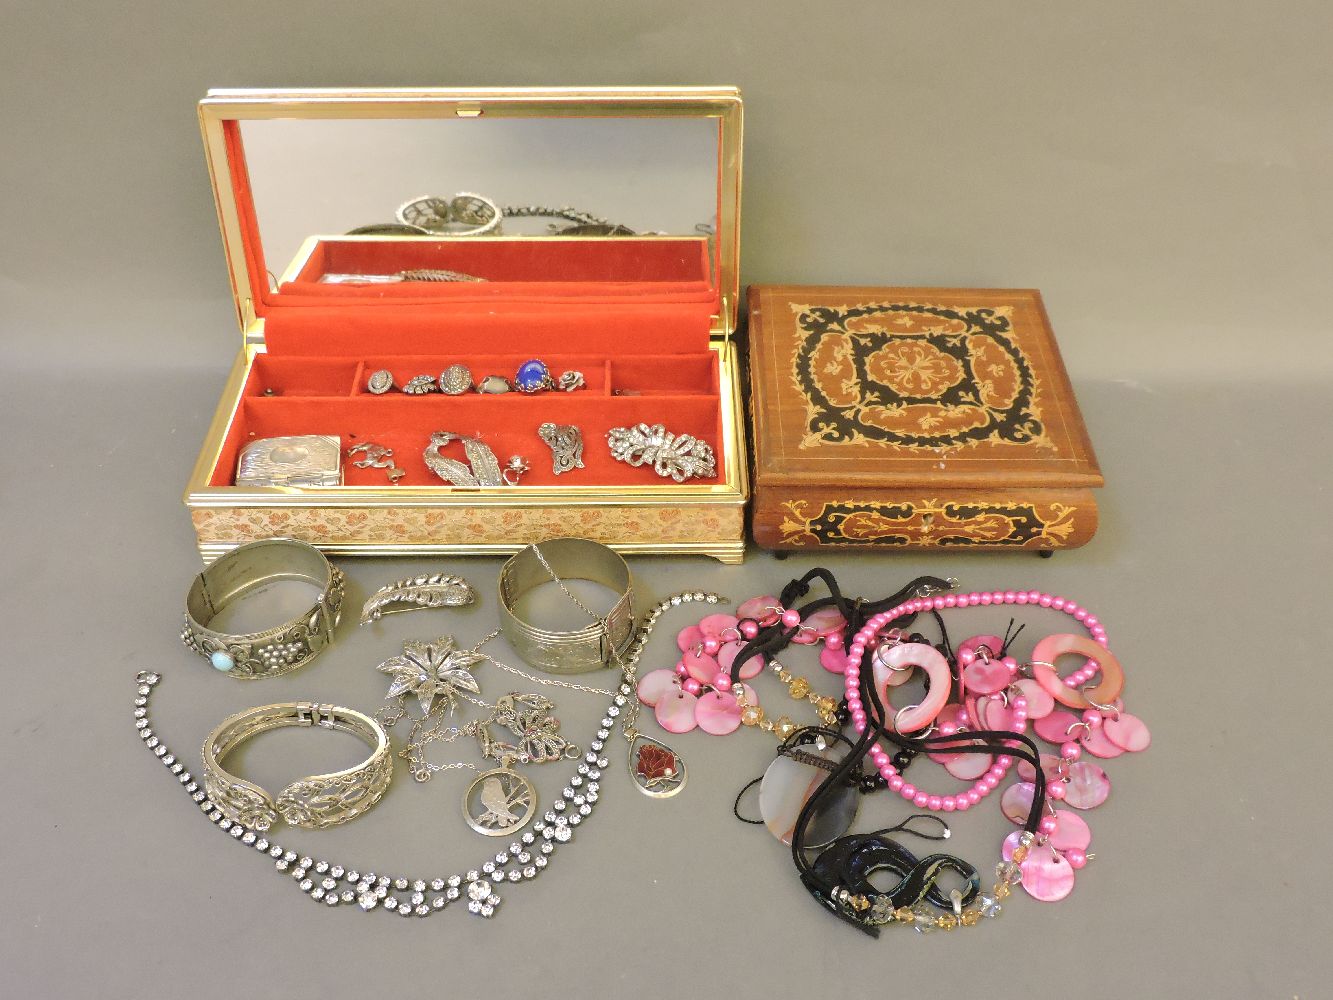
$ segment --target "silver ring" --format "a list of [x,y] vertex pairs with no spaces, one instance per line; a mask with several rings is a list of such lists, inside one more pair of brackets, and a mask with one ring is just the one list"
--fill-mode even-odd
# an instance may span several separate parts
[[585,466],[582,459],[584,444],[579,427],[572,425],[561,425],[550,422],[545,422],[539,426],[537,434],[552,451],[553,471],[556,476]]
[[486,375],[476,386],[478,393],[487,394],[498,394],[510,392],[512,387],[507,379],[499,375]]
[[367,385],[367,389],[371,394],[382,395],[392,390],[395,386],[392,374],[389,370],[380,369],[370,375]]
[[423,395],[438,391],[434,376],[423,374],[412,377],[402,388],[403,394],[418,395]]
[[562,391],[571,392],[585,387],[586,383],[585,377],[582,372],[574,371],[565,371],[559,378],[556,388]]
[[444,394],[453,396],[465,394],[473,388],[473,380],[470,370],[465,366],[460,364],[450,365],[439,377],[439,388]]

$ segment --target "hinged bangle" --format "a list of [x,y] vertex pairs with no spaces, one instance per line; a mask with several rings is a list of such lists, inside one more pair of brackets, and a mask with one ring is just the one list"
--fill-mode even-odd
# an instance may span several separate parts
[[[196,577],[187,595],[185,620],[181,635],[184,644],[220,671],[239,679],[272,677],[293,671],[309,662],[330,643],[341,615],[345,577],[313,546],[303,541],[281,538],[248,543],[225,554]],[[319,599],[306,613],[276,626],[252,633],[232,634],[209,629],[208,625],[225,607],[260,587],[282,580],[301,580],[319,588]]]
[[[268,830],[280,816],[290,824],[309,829],[323,829],[358,817],[378,802],[392,779],[392,755],[385,730],[372,718],[354,710],[327,704],[292,702],[254,708],[228,717],[207,737],[202,750],[204,785],[210,800],[228,819],[262,832]],[[288,785],[275,799],[263,789],[224,770],[220,762],[235,746],[259,733],[286,726],[330,728],[350,733],[372,745],[372,754],[363,762],[346,770],[302,778]]]
[[[510,558],[501,569],[498,587],[502,631],[510,644],[527,663],[550,674],[575,674],[603,668],[628,647],[634,632],[632,580],[628,565],[617,553],[601,543],[579,538],[558,538],[540,542],[540,552],[550,567],[549,572],[531,545]],[[520,618],[514,609],[520,599],[541,584],[579,578],[604,585],[620,596],[599,621],[572,631],[555,631],[537,628]]]

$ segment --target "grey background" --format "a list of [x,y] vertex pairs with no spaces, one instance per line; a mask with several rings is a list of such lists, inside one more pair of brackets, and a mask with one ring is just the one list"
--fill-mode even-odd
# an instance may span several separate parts
[[[667,4],[8,4],[0,44],[4,154],[0,159],[0,324],[4,347],[3,600],[8,628],[0,781],[5,898],[0,957],[9,996],[288,996],[404,993],[788,997],[869,991],[907,995],[1312,997],[1329,995],[1328,598],[1330,463],[1329,323],[1324,303],[1330,271],[1330,12],[1324,4],[718,4]],[[1128,700],[1155,730],[1148,754],[1112,763],[1113,798],[1091,818],[1098,858],[1058,907],[1018,898],[1001,919],[966,934],[866,939],[835,923],[804,895],[776,844],[730,818],[731,794],[772,752],[756,734],[680,739],[693,773],[682,798],[652,804],[612,774],[603,806],[566,855],[487,924],[455,912],[423,923],[315,907],[258,857],[211,831],[130,734],[130,675],[140,667],[164,671],[157,722],[169,745],[187,755],[219,717],[258,700],[299,695],[373,705],[383,688],[371,668],[405,637],[443,630],[478,639],[493,621],[495,560],[453,561],[486,595],[473,612],[396,620],[378,634],[353,629],[309,671],[253,689],[227,683],[187,656],[175,641],[180,601],[198,560],[179,495],[238,341],[192,107],[209,85],[738,83],[747,99],[744,279],[1042,287],[1109,483],[1101,531],[1090,546],[1043,563],[1029,557],[829,557],[851,592],[879,593],[922,571],[960,576],[968,586],[1033,586],[1069,594],[1099,612],[1129,673]],[[339,860],[424,873],[481,857],[456,815],[457,783],[416,788],[402,777],[387,802],[361,822],[291,842]],[[756,554],[739,569],[696,560],[636,560],[645,594],[708,586],[739,600],[814,564]],[[1006,827],[992,807],[957,822],[959,853],[987,863]],[[356,599],[425,563],[346,561]],[[253,752],[256,773],[286,773],[277,739]],[[588,705],[570,696],[566,726],[579,732]],[[648,653],[667,665],[666,635]]]

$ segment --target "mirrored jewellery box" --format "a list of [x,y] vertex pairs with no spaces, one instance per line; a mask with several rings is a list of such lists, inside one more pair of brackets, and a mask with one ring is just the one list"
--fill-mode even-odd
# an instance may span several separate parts
[[739,93],[731,88],[211,91],[198,109],[243,338],[185,497],[205,560],[249,540],[286,534],[337,554],[489,554],[513,552],[528,542],[573,533],[631,553],[705,554],[730,563],[743,559],[748,482],[736,343],[742,111]]

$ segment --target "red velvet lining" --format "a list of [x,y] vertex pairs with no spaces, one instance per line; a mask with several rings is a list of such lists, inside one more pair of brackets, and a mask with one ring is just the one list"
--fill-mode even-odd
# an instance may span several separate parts
[[[411,397],[397,392],[375,397],[364,390],[369,373],[381,367],[392,370],[399,385],[413,374],[436,374],[459,359],[455,356],[335,358],[256,357],[210,484],[216,486],[232,485],[239,448],[252,439],[290,435],[327,434],[340,436],[344,450],[366,440],[394,449],[396,462],[407,471],[402,486],[446,486],[424,465],[423,452],[432,431],[445,430],[480,436],[503,462],[511,453],[523,455],[533,468],[521,481],[524,486],[605,486],[662,484],[651,468],[634,468],[611,459],[604,435],[611,427],[663,422],[672,432],[693,434],[711,444],[718,458],[718,479],[725,479],[717,355],[711,351],[697,355],[636,356],[632,358],[580,355],[544,355],[554,374],[572,367],[585,373],[589,387],[570,393],[479,395]],[[584,469],[555,477],[549,450],[535,432],[540,423],[548,421],[578,425],[585,440]],[[478,355],[464,359],[477,378],[492,372],[512,376],[524,355]],[[384,469],[359,469],[344,461],[344,480],[347,486],[385,486]],[[449,457],[462,458],[460,447],[442,452]]]
[[[320,284],[321,277],[328,273],[389,274],[416,268],[446,268],[485,278],[485,282],[442,285],[444,290],[502,293],[511,282],[560,287],[570,284],[615,284],[612,292],[624,294],[627,289],[645,294],[671,293],[711,298],[707,241],[702,238],[667,238],[639,239],[627,237],[557,240],[537,238],[475,239],[354,239],[320,238],[294,280],[283,284],[281,294],[338,294],[392,291],[402,293],[441,290],[441,283],[408,282],[383,286]],[[582,294],[599,294],[595,287]]]

